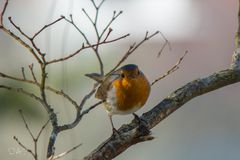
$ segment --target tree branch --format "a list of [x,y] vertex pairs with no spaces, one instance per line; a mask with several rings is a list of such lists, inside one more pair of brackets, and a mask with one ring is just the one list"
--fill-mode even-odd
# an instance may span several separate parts
[[43,27],[37,32],[35,33],[31,39],[35,39],[41,32],[49,27],[62,20],[64,18],[62,17],[61,17],[56,20],[48,24]]
[[36,138],[34,136],[28,125],[28,124],[23,114],[22,110],[19,110],[19,112],[23,121],[25,125],[25,127],[30,135],[31,135],[32,140],[34,144],[34,151],[33,151],[30,149],[29,149],[24,145],[20,142],[16,136],[13,137],[14,139],[19,145],[33,156],[34,160],[38,160],[38,155],[37,146],[39,138],[42,132],[45,128],[47,125],[49,121],[49,120],[43,125],[38,134]]
[[[34,78],[34,81],[30,80],[25,78],[26,79],[22,78],[14,77],[0,72],[0,77],[5,78],[6,78],[20,82],[22,82],[35,85],[39,87],[40,87],[40,83],[37,82],[35,75],[33,71],[32,65],[29,65],[31,72]],[[77,102],[62,90],[58,90],[53,88],[49,86],[45,86],[45,89],[54,93],[60,96],[61,96],[66,99],[72,104],[73,104],[73,107],[74,105],[77,110],[78,106]]]
[[126,35],[121,36],[117,38],[111,40],[107,40],[99,43],[97,44],[85,46],[84,43],[81,48],[74,52],[75,53],[70,54],[67,56],[57,59],[52,60],[47,62],[47,65],[54,63],[56,63],[64,61],[69,59],[75,56],[85,49],[88,49],[94,47],[98,45],[106,44],[118,41],[119,40],[123,39],[129,36],[130,36],[130,34],[126,34]]
[[185,51],[185,54],[179,59],[177,63],[173,66],[163,75],[155,79],[151,84],[152,87],[153,85],[167,76],[179,69],[179,66],[188,52],[189,51]]
[[148,35],[148,31],[147,31],[144,38],[143,39],[143,40],[136,44],[137,43],[132,44],[129,48],[128,50],[120,60],[115,66],[114,68],[113,66],[113,69],[109,71],[106,75],[107,76],[109,75],[117,69],[130,55],[138,48],[144,43],[148,40],[150,39],[159,33],[159,31],[156,32],[150,35]]
[[7,90],[16,92],[21,93],[30,97],[34,99],[42,104],[43,104],[43,100],[39,97],[34,94],[24,90],[25,89],[19,88],[14,88],[9,86],[1,85],[0,84],[0,88],[5,89]]
[[34,157],[35,157],[34,152],[33,154],[32,150],[29,149],[18,140],[18,138],[14,136],[13,138],[22,148],[28,152]]
[[8,0],[7,0],[4,5],[4,7],[1,14],[0,15],[1,16],[0,23],[1,21],[0,28],[4,27],[3,26],[3,17],[6,10],[8,4]]
[[240,2],[239,0],[239,4],[238,17],[238,26],[235,38],[235,47],[236,49],[232,57],[232,61],[231,66],[232,69],[238,69],[239,71],[240,67]]
[[59,159],[65,156],[78,148],[83,144],[80,144],[76,146],[67,151],[57,155],[58,156],[55,156],[49,160],[54,160]]

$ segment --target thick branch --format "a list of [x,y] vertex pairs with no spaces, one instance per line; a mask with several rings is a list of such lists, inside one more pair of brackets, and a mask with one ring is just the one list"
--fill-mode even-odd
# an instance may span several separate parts
[[240,2],[239,0],[239,4],[238,19],[238,28],[236,34],[235,40],[235,44],[236,50],[232,57],[232,59],[231,68],[236,69],[238,69],[239,71],[240,67]]

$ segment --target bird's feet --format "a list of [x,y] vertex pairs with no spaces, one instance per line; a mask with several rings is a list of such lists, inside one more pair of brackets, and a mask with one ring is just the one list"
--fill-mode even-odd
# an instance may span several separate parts
[[112,130],[112,135],[113,137],[117,137],[121,134],[120,133],[117,129],[113,127]]
[[138,116],[137,114],[133,113],[134,119],[138,124],[139,126],[138,130],[142,132],[147,135],[148,133],[149,135],[151,131],[149,130],[147,126],[147,122],[143,119]]

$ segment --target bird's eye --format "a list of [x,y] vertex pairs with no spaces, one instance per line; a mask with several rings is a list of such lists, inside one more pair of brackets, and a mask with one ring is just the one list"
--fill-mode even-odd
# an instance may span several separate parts
[[123,72],[121,75],[122,78],[125,78],[125,76]]

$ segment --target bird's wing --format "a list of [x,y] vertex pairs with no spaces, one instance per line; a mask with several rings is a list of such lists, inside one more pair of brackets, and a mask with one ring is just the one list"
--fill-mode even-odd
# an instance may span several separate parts
[[114,73],[107,77],[106,77],[97,90],[96,95],[95,93],[95,97],[102,100],[106,100],[107,98],[108,91],[112,88],[112,82],[117,79],[119,78],[119,74],[116,72],[114,72]]

